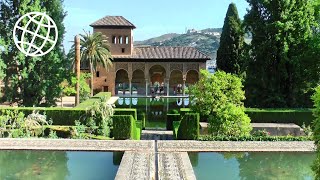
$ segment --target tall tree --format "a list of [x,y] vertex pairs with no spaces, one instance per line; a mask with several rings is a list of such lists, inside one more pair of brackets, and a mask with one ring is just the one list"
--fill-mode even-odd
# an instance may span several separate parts
[[[0,1],[0,36],[3,40],[2,46],[4,50],[1,54],[1,56],[6,66],[8,67],[5,72],[6,76],[4,79],[5,85],[5,100],[18,103],[25,106],[35,106],[44,105],[48,106],[55,105],[55,101],[62,91],[59,85],[63,80],[66,73],[66,63],[62,46],[62,42],[64,37],[65,29],[63,24],[63,20],[66,14],[63,9],[62,0],[7,0],[5,1]],[[44,12],[54,20],[58,28],[58,41],[54,49],[46,55],[41,57],[34,57],[26,56],[18,50],[12,39],[13,36],[12,31],[17,20],[23,15],[30,12]],[[32,31],[37,28],[37,24],[30,24],[27,28]],[[39,47],[42,45],[43,41],[37,39],[34,43]],[[30,40],[33,37],[29,34],[24,37]],[[28,21],[23,21],[21,26],[25,26]],[[51,45],[50,44],[46,44],[44,48]]]
[[299,103],[299,97],[303,96],[302,92],[299,90],[301,82],[301,75],[299,72],[303,59],[298,57],[308,49],[308,42],[313,37],[312,28],[315,24],[314,11],[311,0],[247,0],[250,7],[245,17],[245,22],[246,30],[252,33],[252,40],[250,50],[250,55],[248,59],[248,66],[246,84],[247,105],[259,107],[299,107],[304,105]]
[[217,68],[226,72],[231,73],[237,74],[241,74],[242,70],[242,65],[241,61],[242,51],[244,40],[244,36],[241,24],[241,20],[240,20],[236,6],[233,2],[229,6],[225,19],[223,28],[220,40],[220,46],[217,52]]
[[[84,64],[89,64],[89,68],[91,75],[90,85],[91,91],[91,96],[93,96],[93,89],[94,91],[93,82],[93,77],[95,72],[96,72],[98,65],[102,65],[102,67],[107,68],[112,65],[112,61],[113,59],[109,49],[109,45],[107,39],[99,32],[91,34],[90,32],[85,32],[85,34],[81,34],[80,37],[80,44],[81,62]],[[74,55],[74,49],[75,49],[74,45],[73,45],[69,53],[70,54]]]

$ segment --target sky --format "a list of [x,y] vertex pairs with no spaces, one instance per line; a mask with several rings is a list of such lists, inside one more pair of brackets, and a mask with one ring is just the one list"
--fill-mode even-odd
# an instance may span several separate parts
[[218,28],[222,27],[229,3],[234,2],[237,6],[240,18],[243,19],[249,4],[244,0],[163,0],[64,0],[64,9],[68,12],[64,22],[66,29],[64,44],[64,46],[67,52],[70,48],[75,35],[83,33],[85,31],[83,30],[92,32],[90,24],[101,18],[108,15],[115,16],[123,16],[131,22],[137,27],[134,31],[134,41],[144,40],[162,35],[168,33],[185,33],[186,28],[191,29],[193,28],[199,30],[207,28]]

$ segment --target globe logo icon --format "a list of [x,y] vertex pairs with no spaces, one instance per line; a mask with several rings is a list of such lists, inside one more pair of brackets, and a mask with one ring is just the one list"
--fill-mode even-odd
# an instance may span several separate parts
[[14,27],[13,33],[13,37],[15,44],[19,50],[27,56],[36,57],[42,56],[50,52],[55,46],[57,42],[58,38],[58,30],[56,25],[52,18],[44,13],[38,12],[31,12],[22,16],[16,23]]

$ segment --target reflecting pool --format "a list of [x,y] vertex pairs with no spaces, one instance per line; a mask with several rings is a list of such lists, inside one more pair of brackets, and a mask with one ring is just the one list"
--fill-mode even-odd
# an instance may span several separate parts
[[6,150],[4,151],[0,150],[0,179],[3,180],[29,179],[54,180],[58,179],[73,180],[102,179],[114,179],[116,175],[123,153],[121,152],[95,152],[73,151],[38,151],[16,150]]
[[309,180],[313,179],[313,173],[311,169],[311,166],[316,156],[316,153],[294,152],[255,152],[243,153],[231,152],[223,153],[211,152],[209,153],[188,153],[195,173],[198,180],[237,180],[239,179],[252,180]]
[[124,97],[120,97],[116,103],[117,104],[115,104],[117,108],[133,108],[137,109],[138,117],[141,121],[141,116],[145,115],[146,121],[146,127],[155,128],[164,128],[166,125],[166,117],[167,113],[172,111],[174,110],[178,110],[181,108],[185,108],[189,107],[190,101],[189,103],[189,98],[179,98],[181,97],[173,98],[167,98],[163,97],[159,98],[138,98]]

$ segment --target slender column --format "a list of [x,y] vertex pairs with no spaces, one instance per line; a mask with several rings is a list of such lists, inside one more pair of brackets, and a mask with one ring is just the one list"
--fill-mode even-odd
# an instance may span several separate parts
[[79,85],[80,79],[80,38],[79,36],[75,36],[75,41],[74,39],[75,45],[75,56],[76,68],[75,66],[76,70],[77,81],[76,84],[76,93],[75,102],[75,106],[79,105],[80,101],[80,83]]
[[185,96],[186,80],[186,75],[184,75],[183,78],[183,96]]
[[129,80],[129,87],[130,97],[132,94],[132,80]]
[[145,88],[146,92],[146,96],[148,96],[148,79],[145,79],[146,89]]
[[167,85],[167,96],[169,96],[169,90],[170,86],[169,83],[169,79],[166,79]]

